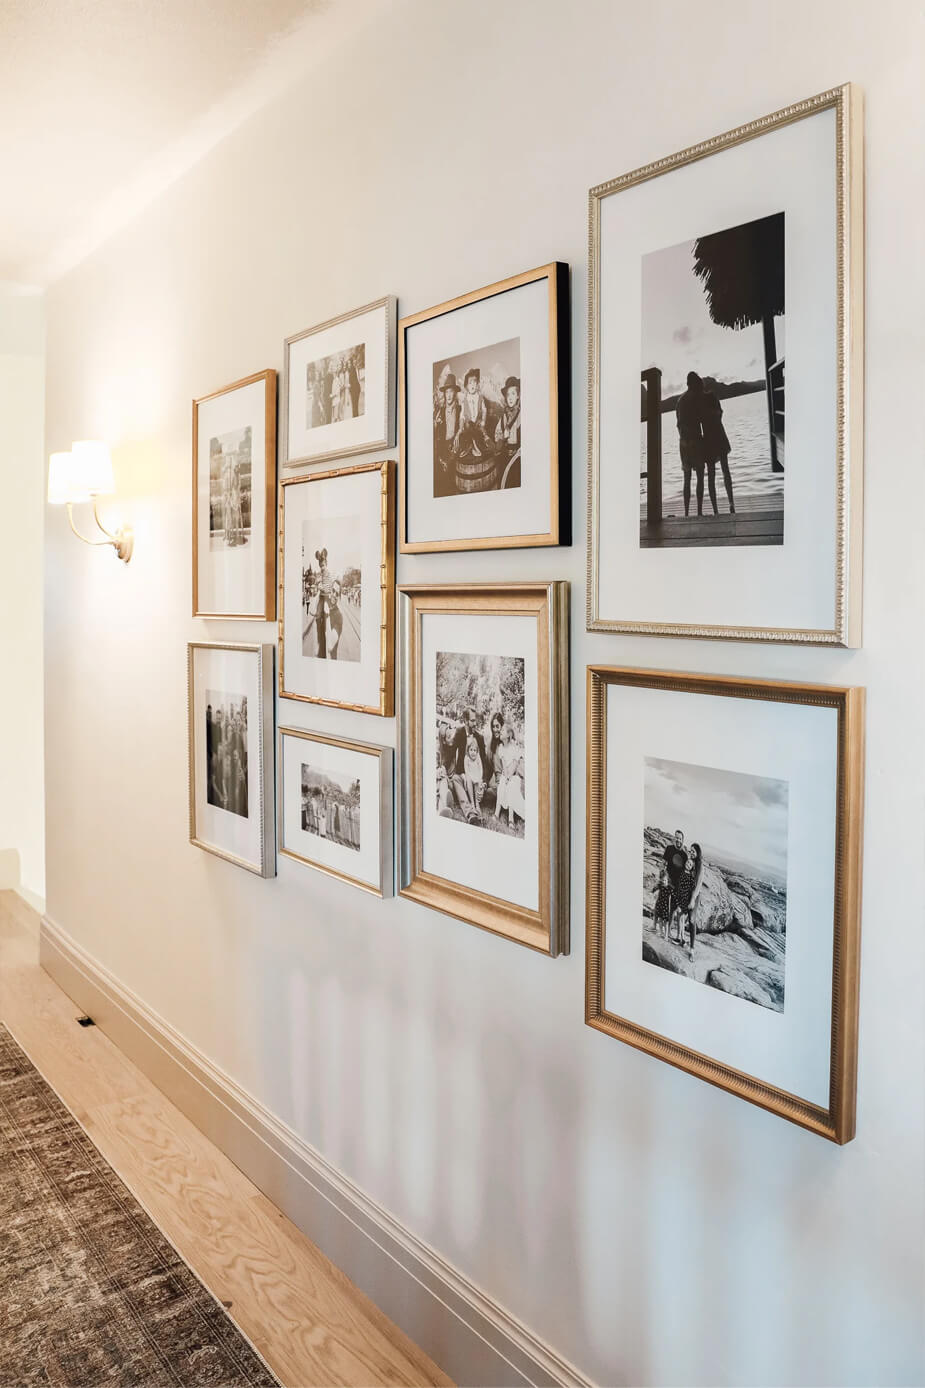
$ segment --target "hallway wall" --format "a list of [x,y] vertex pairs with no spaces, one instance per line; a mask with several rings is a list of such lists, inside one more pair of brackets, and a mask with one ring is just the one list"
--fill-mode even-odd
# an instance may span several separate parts
[[[771,24],[766,4],[523,0],[399,0],[325,64],[234,133],[137,220],[49,291],[47,451],[91,435],[111,441],[119,496],[103,512],[135,526],[135,556],[128,568],[75,542],[60,511],[49,514],[46,565],[48,915],[117,977],[397,1217],[600,1384],[905,1384],[925,1378],[921,1317],[925,1233],[923,1073],[925,832],[922,616],[925,494],[920,376],[923,361],[921,11],[904,0],[779,0]],[[283,337],[391,292],[405,314],[557,257],[572,266],[575,545],[561,550],[399,557],[398,581],[564,577],[572,581],[572,954],[555,962],[400,899],[380,902],[286,859],[267,883],[187,844],[186,641],[275,639],[275,627],[190,618],[190,398],[282,361]],[[591,185],[848,79],[864,88],[867,103],[868,295],[865,646],[856,652],[593,635],[584,632],[587,270],[587,191]],[[584,1026],[584,668],[591,660],[868,686],[867,800],[857,1139],[842,1150]],[[394,722],[289,704],[282,722],[394,744]]]

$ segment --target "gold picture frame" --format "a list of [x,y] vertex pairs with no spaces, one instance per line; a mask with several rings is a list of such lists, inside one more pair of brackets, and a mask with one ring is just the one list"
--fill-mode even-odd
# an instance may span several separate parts
[[[406,586],[399,589],[401,630],[400,795],[401,850],[399,884],[400,895],[554,957],[569,951],[569,815],[568,582],[558,580],[534,583]],[[537,631],[538,826],[537,883],[538,909],[533,910],[425,870],[424,863],[422,656],[422,619],[429,615],[484,617],[497,614],[531,617]]]
[[[229,385],[192,400],[192,616],[197,617],[265,621],[273,621],[276,617],[276,552],[275,535],[276,513],[276,435],[277,413],[277,372],[272,368],[243,378]],[[200,607],[199,490],[199,428],[201,407],[209,402],[255,384],[264,381],[264,479],[263,486],[265,519],[263,540],[265,552],[264,559],[263,610],[249,612],[210,610]]]
[[[394,716],[395,556],[395,465],[393,459],[281,478],[279,489],[279,604],[278,630],[279,646],[278,679],[279,697],[389,717]],[[380,475],[380,524],[381,540],[378,592],[379,622],[379,693],[378,702],[369,704],[352,703],[304,693],[286,687],[285,578],[286,499],[295,487],[321,485],[332,480],[376,473]]]
[[[586,1024],[841,1145],[855,1134],[863,803],[863,730],[865,691],[858,687],[841,687],[606,666],[587,667]],[[604,994],[608,934],[621,926],[606,919],[608,808],[608,689],[613,686],[833,709],[837,717],[837,786],[835,790],[835,832],[829,1044],[829,1104],[813,1103],[607,1010]],[[679,917],[679,943],[683,932]]]
[[[587,629],[628,634],[797,643],[804,645],[858,647],[862,638],[862,613],[864,250],[863,108],[861,89],[850,83],[833,88],[593,187],[589,194],[589,289]],[[833,495],[834,557],[832,619],[829,624],[796,626],[623,619],[603,610],[600,591],[601,517],[601,315],[602,253],[601,212],[605,201],[623,191],[829,110],[834,111],[835,336],[835,415],[833,427],[835,486]]]

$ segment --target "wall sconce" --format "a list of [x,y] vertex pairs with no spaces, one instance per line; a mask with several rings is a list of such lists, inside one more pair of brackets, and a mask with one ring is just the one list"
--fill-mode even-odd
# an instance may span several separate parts
[[[48,502],[54,505],[66,505],[71,529],[78,538],[90,545],[112,545],[120,559],[127,563],[133,553],[133,532],[129,527],[122,527],[112,534],[101,522],[97,508],[97,496],[115,493],[114,480],[109,447],[105,442],[94,440],[73,442],[71,452],[56,452],[49,457]],[[73,522],[72,505],[92,502],[95,522],[106,538],[94,540],[80,534]]]

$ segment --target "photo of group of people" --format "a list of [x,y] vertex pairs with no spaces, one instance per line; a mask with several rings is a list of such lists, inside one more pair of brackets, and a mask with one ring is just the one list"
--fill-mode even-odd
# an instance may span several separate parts
[[358,852],[360,848],[360,779],[330,771],[322,771],[304,762],[301,766],[301,824],[303,831]]
[[306,365],[306,428],[311,429],[365,415],[365,342],[347,350],[326,356]]
[[521,413],[520,338],[516,338],[433,363],[433,493],[435,498],[521,487]]
[[212,437],[210,443],[210,549],[215,550],[247,545],[250,540],[252,500],[252,428],[248,426],[243,429]]
[[302,551],[302,654],[307,657],[356,661],[361,659],[362,574],[358,515],[304,521]]
[[524,666],[523,658],[439,652],[436,658],[436,730],[437,734],[436,803],[439,815],[500,833],[523,838],[525,831]]
[[206,725],[207,796],[208,804],[244,818],[248,818],[248,758],[247,735],[248,727],[247,696],[207,690]]

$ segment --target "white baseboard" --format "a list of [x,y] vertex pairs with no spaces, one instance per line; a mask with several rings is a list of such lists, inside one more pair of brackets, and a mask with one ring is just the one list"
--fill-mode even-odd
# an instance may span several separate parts
[[40,957],[43,967],[138,1067],[299,1227],[335,1264],[460,1385],[470,1388],[513,1388],[520,1385],[561,1385],[565,1388],[593,1388],[589,1380],[372,1199],[142,1002],[47,917],[41,919]]

